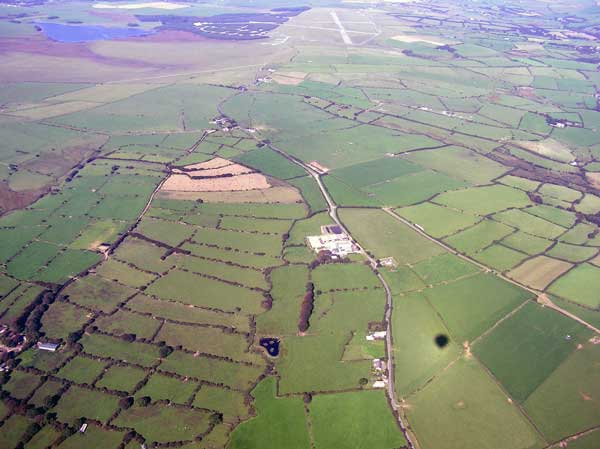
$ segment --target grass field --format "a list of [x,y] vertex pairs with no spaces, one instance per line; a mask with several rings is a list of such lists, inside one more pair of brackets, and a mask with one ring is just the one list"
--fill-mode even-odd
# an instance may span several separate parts
[[[342,362],[342,355],[345,343],[349,338],[350,332],[346,335],[342,334],[326,335],[321,336],[289,337],[285,340],[284,351],[278,364],[278,370],[281,375],[279,387],[280,393],[299,393],[315,391],[325,391],[342,390],[358,387],[360,378],[369,377],[371,361]],[[319,370],[308,369],[316,365],[320,366]]]
[[476,187],[442,194],[435,198],[436,203],[468,213],[479,215],[485,215],[504,210],[513,207],[523,207],[530,204],[528,197],[524,192],[505,186],[495,185],[493,186]]
[[461,359],[417,394],[410,398],[407,414],[412,427],[420,436],[420,443],[423,448],[473,449],[490,448],[498,449],[539,448],[545,446],[542,439],[514,405],[510,404],[502,391],[485,372],[475,360],[467,360]]
[[258,384],[252,393],[257,411],[257,416],[236,428],[231,436],[230,448],[235,449],[262,449],[287,447],[291,449],[310,449],[309,437],[302,399],[298,397],[276,398],[276,378],[270,377]]
[[424,385],[434,374],[445,367],[460,354],[460,341],[450,340],[449,344],[442,348],[436,345],[435,338],[439,335],[448,335],[448,330],[436,312],[431,306],[424,295],[420,293],[413,293],[400,297],[395,297],[393,304],[392,325],[394,345],[395,381],[396,394],[400,397],[405,397]]
[[505,224],[486,219],[467,229],[451,236],[443,240],[458,251],[470,255],[472,255],[492,244],[502,239],[515,231],[515,228],[512,228]]
[[[598,445],[598,345],[593,333],[573,319],[534,302],[534,295],[496,276],[498,272],[545,295],[562,309],[599,328],[600,249],[600,149],[597,54],[592,37],[598,30],[598,8],[589,1],[506,2],[313,1],[304,12],[290,2],[245,2],[239,0],[131,9],[79,2],[0,6],[0,299],[1,349],[14,344],[11,334],[27,336],[15,354],[1,356],[0,449],[125,449],[181,447],[185,449],[399,449],[408,446],[389,404],[394,398],[416,448],[437,449],[596,449]],[[220,164],[220,157],[265,175],[271,188],[212,192],[154,191],[172,172],[197,163]],[[376,261],[371,269],[363,253],[332,261],[306,247],[306,237],[335,222],[337,214],[353,238]],[[67,43],[51,37],[48,24],[79,32],[97,26],[149,31],[145,37],[100,40]],[[393,398],[373,384],[384,375],[372,361],[394,362]],[[227,189],[238,182],[216,169],[191,175]],[[368,334],[384,328],[391,304],[391,347],[386,340],[367,341]],[[280,353],[272,357],[259,344],[262,337],[278,338]],[[56,353],[37,349],[39,341],[61,342]],[[334,204],[329,212],[316,172]],[[85,433],[77,432],[81,417],[90,425]],[[443,249],[445,244],[468,257],[461,258]],[[205,37],[212,26],[228,30]],[[387,305],[385,282],[393,295]]]
[[362,209],[341,209],[339,212],[341,220],[348,226],[349,230],[363,246],[373,252],[377,258],[392,257],[399,263],[415,263],[444,252],[440,247],[418,235],[408,227],[391,216],[380,210]]
[[549,288],[550,292],[575,302],[594,308],[600,307],[600,300],[594,293],[597,289],[600,282],[600,268],[589,264],[581,264],[576,267],[559,278]]
[[163,442],[174,441],[175,438],[180,438],[186,440],[191,440],[196,436],[206,431],[208,427],[208,413],[200,410],[183,408],[173,406],[167,407],[156,405],[150,405],[146,407],[141,407],[135,406],[121,413],[115,421],[116,425],[130,427],[134,429],[148,440],[154,442]]
[[[426,296],[449,328],[451,335],[458,339],[458,342],[471,341],[480,335],[492,325],[523,302],[532,296],[529,292],[489,274],[481,274],[448,284],[429,289],[424,292]],[[486,295],[480,295],[485,290]]]
[[[261,296],[258,292],[204,277],[180,270],[174,270],[159,279],[148,288],[146,292],[164,299],[172,299],[185,304],[189,304],[227,311],[233,311],[238,308],[250,313],[259,311]],[[195,290],[199,285],[203,285],[201,290]],[[191,294],[192,291],[198,291],[199,294]]]
[[474,225],[480,219],[477,216],[459,212],[453,209],[426,202],[421,204],[395,210],[402,217],[424,228],[425,232],[434,237],[438,238],[446,236]]
[[474,346],[474,353],[491,371],[504,386],[514,399],[523,402],[575,350],[579,343],[584,343],[593,333],[574,321],[556,312],[539,306],[533,303],[527,303],[522,309],[504,321],[491,333],[487,335]]
[[316,395],[309,406],[315,443],[315,447],[320,449],[331,448],[354,448],[375,447],[383,449],[402,447],[406,442],[387,405],[384,393],[380,391],[365,391],[348,393]]
[[412,268],[417,275],[427,284],[435,284],[446,281],[450,281],[456,279],[471,275],[479,271],[478,267],[452,254],[446,253],[415,264]]
[[598,367],[596,362],[598,355],[598,346],[587,342],[582,349],[574,351],[537,390],[530,395],[524,405],[527,412],[548,440],[553,441],[589,428],[596,425],[598,413],[598,405],[594,399],[598,394]]
[[105,423],[117,408],[118,404],[118,397],[95,391],[84,389],[73,385],[62,397],[55,410],[58,415],[59,419],[65,422],[70,422],[82,416],[90,419],[94,419],[99,421]]

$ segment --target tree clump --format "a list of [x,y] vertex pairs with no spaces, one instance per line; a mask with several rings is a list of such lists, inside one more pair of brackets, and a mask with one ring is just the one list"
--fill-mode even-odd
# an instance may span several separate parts
[[312,282],[308,282],[306,288],[306,293],[303,299],[301,306],[300,315],[298,324],[298,328],[300,332],[305,332],[308,330],[310,323],[309,324],[310,317],[314,308],[314,285]]

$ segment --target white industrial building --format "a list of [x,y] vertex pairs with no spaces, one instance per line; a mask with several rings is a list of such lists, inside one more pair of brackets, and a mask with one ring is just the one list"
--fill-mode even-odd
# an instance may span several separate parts
[[345,233],[341,233],[337,234],[325,234],[317,236],[308,236],[307,239],[309,245],[315,252],[328,251],[332,254],[342,257],[352,253],[358,252],[358,248]]

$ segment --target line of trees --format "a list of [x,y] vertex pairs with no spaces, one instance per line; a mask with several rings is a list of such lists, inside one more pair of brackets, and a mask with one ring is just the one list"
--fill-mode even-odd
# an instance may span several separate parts
[[304,332],[309,329],[310,322],[309,324],[310,317],[314,308],[314,285],[312,282],[308,282],[306,286],[306,294],[305,294],[301,305],[299,321],[298,322],[298,328],[300,332]]

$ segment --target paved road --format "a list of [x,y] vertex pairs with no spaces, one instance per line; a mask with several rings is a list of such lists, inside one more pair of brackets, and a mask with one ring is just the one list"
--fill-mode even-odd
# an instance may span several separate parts
[[[398,418],[399,425],[407,441],[409,449],[414,449],[415,447],[401,416],[402,409],[400,405],[396,400],[395,395],[393,352],[393,348],[391,322],[391,317],[393,304],[392,299],[392,294],[388,284],[380,273],[376,270],[377,276],[384,287],[386,294],[386,308],[384,316],[384,320],[386,329],[386,343],[387,365],[388,380],[387,385],[387,392],[390,403]],[[321,175],[309,166],[270,144],[270,148],[292,162],[300,166],[308,172],[316,181],[328,205],[328,213],[332,219],[347,235],[351,236],[351,234],[338,217],[337,210],[337,206],[329,194],[322,182]],[[377,267],[377,261],[368,254],[360,244],[353,239],[360,251],[369,261],[374,271]]]

